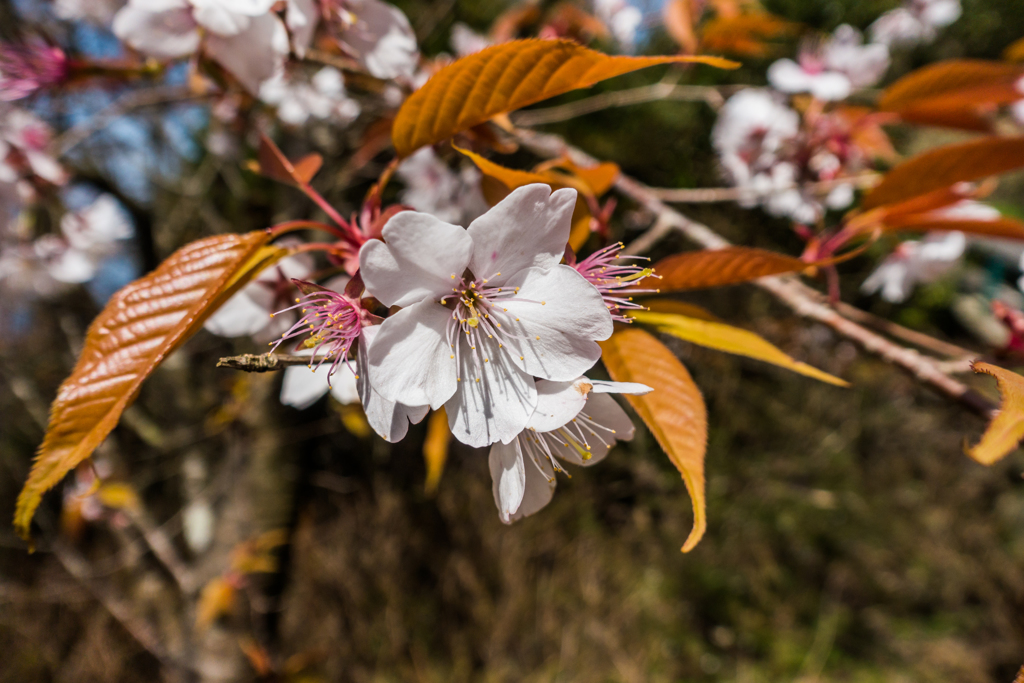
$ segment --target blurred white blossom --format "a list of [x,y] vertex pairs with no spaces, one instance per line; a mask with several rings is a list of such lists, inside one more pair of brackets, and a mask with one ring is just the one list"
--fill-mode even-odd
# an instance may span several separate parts
[[866,294],[880,292],[882,298],[891,303],[900,303],[907,299],[917,284],[926,284],[936,280],[956,266],[966,249],[966,238],[962,232],[929,233],[922,240],[902,242],[877,268],[862,284],[861,289]]
[[360,104],[347,96],[342,73],[333,67],[328,66],[322,68],[308,80],[304,80],[298,75],[287,76],[283,73],[262,84],[259,92],[261,100],[277,107],[277,115],[284,122],[291,125],[301,126],[311,119],[324,120],[345,125],[357,118],[360,112]]
[[594,0],[594,7],[595,15],[607,25],[616,41],[623,51],[628,52],[634,51],[636,46],[636,33],[643,20],[642,11],[625,0]]
[[872,41],[890,46],[909,47],[933,41],[937,35],[937,30],[953,23],[961,16],[962,10],[960,0],[907,0],[901,7],[885,13],[870,26],[869,31]]
[[401,162],[396,173],[406,186],[399,195],[399,202],[418,211],[431,214],[446,222],[460,224],[471,222],[484,213],[488,206],[480,190],[481,174],[475,167],[465,166],[459,172],[453,171],[428,145]]
[[826,101],[842,100],[849,96],[854,88],[862,88],[876,85],[890,65],[887,45],[875,43],[863,44],[863,36],[857,29],[845,24],[836,29],[835,33],[819,46],[803,46],[796,62],[790,59],[780,59],[769,67],[767,75],[771,85],[782,92],[793,93],[809,92],[818,99]]

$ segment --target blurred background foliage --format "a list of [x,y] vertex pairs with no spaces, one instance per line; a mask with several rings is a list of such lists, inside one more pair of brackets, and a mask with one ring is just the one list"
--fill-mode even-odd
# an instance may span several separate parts
[[[831,387],[752,362],[675,344],[709,403],[708,534],[691,554],[678,552],[692,522],[689,499],[677,472],[643,430],[597,468],[573,472],[544,512],[507,528],[497,520],[483,453],[454,445],[436,497],[424,495],[423,424],[397,446],[348,431],[332,402],[299,413],[275,401],[280,377],[212,370],[219,356],[255,350],[251,341],[233,343],[202,332],[157,371],[100,454],[145,501],[149,513],[173,539],[180,534],[182,508],[197,489],[214,502],[219,521],[212,552],[194,559],[202,583],[222,572],[238,544],[268,529],[289,528],[278,573],[255,575],[233,615],[199,635],[174,625],[185,605],[129,528],[87,529],[60,559],[45,539],[32,556],[7,526],[0,538],[0,681],[153,681],[169,670],[125,632],[112,591],[161,627],[168,644],[200,640],[198,659],[222,664],[227,678],[255,679],[264,652],[274,663],[268,681],[1011,681],[1024,655],[1024,485],[1019,454],[986,469],[962,455],[963,434],[980,434],[983,424],[817,326],[801,324],[753,287],[738,287],[688,297],[733,323],[756,330],[794,356],[854,382],[850,390]],[[298,192],[254,176],[202,149],[203,124],[191,125],[187,105],[174,105],[175,120],[144,116],[135,134],[148,135],[155,151],[148,192],[138,193],[104,162],[118,145],[117,134],[90,138],[71,159],[77,175],[120,197],[136,218],[138,265],[147,270],[182,243],[212,233],[255,229],[312,211]],[[45,422],[46,406],[74,360],[76,342],[99,307],[82,290],[33,311],[30,328],[0,342],[0,518],[9,519]],[[700,103],[661,102],[603,111],[546,128],[647,183],[668,188],[721,185],[709,136],[715,114]],[[1024,34],[1024,1],[964,0],[964,15],[933,44],[902,56],[890,75],[949,56],[998,58],[1004,47]],[[280,138],[289,156],[320,150],[328,162],[314,184],[345,214],[354,211],[386,157],[353,174],[345,163],[364,132],[313,128],[308,136]],[[971,344],[947,312],[950,295],[942,282],[922,289],[900,310],[857,292],[874,259],[863,257],[843,267],[845,300],[917,328]],[[447,49],[448,30],[456,20],[484,30],[506,5],[478,0],[395,2],[408,14],[428,55]],[[796,254],[802,246],[784,221],[729,205],[687,207],[687,212],[736,242]],[[764,4],[780,16],[828,31],[846,21],[862,28],[896,2],[773,0]],[[768,61],[752,60],[735,73],[694,70],[693,83],[761,84]],[[652,82],[660,74],[639,72],[557,101]],[[51,495],[39,516],[45,536],[54,537],[60,522],[60,496]],[[622,201],[615,214],[626,238],[645,224],[636,207]],[[896,130],[901,151],[929,143],[929,130]],[[183,135],[188,153],[170,154],[179,166],[158,175],[159,157]],[[1021,204],[1021,178],[1010,176],[996,196]],[[651,25],[649,52],[671,52],[670,40]],[[536,161],[522,151],[504,162],[526,168]],[[662,254],[687,246],[669,239]]]

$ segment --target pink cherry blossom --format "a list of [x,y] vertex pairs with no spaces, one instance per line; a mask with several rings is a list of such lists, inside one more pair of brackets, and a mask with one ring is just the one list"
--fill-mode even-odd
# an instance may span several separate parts
[[889,66],[888,48],[884,45],[875,43],[864,45],[860,32],[848,25],[841,25],[828,40],[818,46],[805,45],[801,50],[798,60],[782,59],[775,62],[768,69],[768,78],[773,87],[783,92],[792,93],[808,92],[818,99],[826,101],[842,100],[849,96],[853,89],[868,87],[877,83]]
[[61,49],[37,40],[21,44],[8,44],[0,45],[0,100],[11,101],[24,98],[42,89],[57,85],[67,77],[69,69],[67,57]]

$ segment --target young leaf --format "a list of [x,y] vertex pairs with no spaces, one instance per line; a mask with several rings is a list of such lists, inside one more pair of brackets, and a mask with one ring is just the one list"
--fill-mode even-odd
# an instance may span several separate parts
[[701,63],[723,68],[735,68],[739,64],[720,58],[705,56],[672,56],[648,57],[608,56],[567,40],[528,39],[495,45],[456,61],[440,70],[406,100],[397,114],[392,132],[392,139],[399,157],[405,157],[423,146],[441,141],[497,116],[575,89],[588,87],[600,81],[653,65],[672,63]]
[[319,170],[322,165],[323,159],[319,154],[314,153],[306,156],[293,164],[267,135],[261,134],[258,155],[258,162],[253,170],[279,182],[298,185],[307,185]]
[[638,322],[651,325],[659,331],[698,345],[767,362],[830,384],[843,387],[850,386],[845,381],[804,363],[795,360],[755,333],[718,322],[692,318],[681,315],[651,312],[639,310],[631,312],[630,317]]
[[988,374],[995,378],[1002,398],[1001,410],[992,420],[978,444],[966,451],[970,457],[985,465],[990,465],[1001,459],[1016,448],[1024,435],[1024,377],[1008,370],[984,362],[975,362],[972,366],[975,372]]
[[241,235],[221,235],[197,241],[178,250],[153,272],[118,291],[88,329],[83,350],[70,377],[63,382],[52,405],[48,429],[17,503],[14,521],[17,532],[28,541],[31,520],[44,492],[58,484],[65,474],[89,456],[114,428],[125,408],[134,400],[143,381],[162,360],[197,330],[216,306],[263,268],[286,253],[284,249],[267,246],[269,231],[259,231]]
[[814,265],[789,256],[765,250],[745,247],[730,247],[723,249],[685,252],[668,257],[655,264],[654,270],[661,278],[658,286],[664,292],[717,287],[745,282],[768,276],[803,270]]
[[972,181],[999,174],[1024,166],[1024,136],[1012,137],[987,137],[967,142],[940,147],[916,156],[894,167],[874,189],[867,194],[862,203],[864,210],[898,202],[964,181]]
[[668,34],[677,42],[686,54],[693,54],[698,51],[699,40],[696,34],[693,8],[690,0],[668,0],[664,5],[662,10],[665,28]]
[[640,396],[630,395],[626,397],[681,474],[692,501],[694,525],[682,548],[683,553],[692,550],[704,535],[707,526],[704,469],[704,460],[707,438],[707,416],[703,398],[686,369],[673,353],[649,333],[633,327],[618,330],[607,340],[601,343],[603,361],[611,377],[617,381],[642,383],[654,388],[653,392]]

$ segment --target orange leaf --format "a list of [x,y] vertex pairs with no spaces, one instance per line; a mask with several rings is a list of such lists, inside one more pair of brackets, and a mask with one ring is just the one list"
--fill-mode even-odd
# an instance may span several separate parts
[[423,453],[426,466],[426,473],[425,492],[431,496],[435,494],[447,460],[451,432],[444,407],[432,413],[428,421],[426,438],[423,445]]
[[399,157],[405,157],[423,146],[439,142],[499,115],[575,89],[588,87],[600,81],[653,65],[686,62],[707,64],[723,68],[734,68],[739,65],[726,59],[705,56],[613,57],[589,49],[571,41],[531,39],[498,44],[458,60],[440,70],[406,100],[397,114],[392,133],[393,142]]
[[990,128],[990,120],[997,107],[1021,99],[1014,85],[1024,71],[1016,65],[980,60],[950,60],[928,66],[908,74],[887,88],[879,102],[879,109],[897,113],[906,121],[923,124],[942,125],[973,130],[986,130]]
[[196,614],[196,629],[203,632],[217,619],[221,616],[229,613],[234,609],[235,589],[233,585],[221,577],[216,577],[204,586],[197,603]]
[[1024,222],[1005,216],[992,220],[984,220],[942,219],[934,214],[920,214],[886,221],[884,227],[887,232],[904,231],[926,232],[935,231],[958,231],[978,235],[1009,239],[1024,240]]
[[655,264],[654,270],[661,278],[659,288],[665,292],[725,286],[749,281],[768,276],[803,270],[814,265],[789,256],[765,250],[745,247],[730,247],[723,249],[685,252],[668,257]]
[[610,190],[620,175],[620,169],[617,164],[610,162],[604,162],[593,166],[585,167],[577,165],[570,159],[564,157],[547,163],[539,165],[534,169],[538,172],[548,168],[561,169],[566,171],[583,182],[594,196],[602,196]]
[[616,381],[644,383],[655,389],[647,395],[626,397],[645,423],[682,476],[692,501],[694,516],[694,526],[681,551],[688,552],[699,542],[706,530],[706,510],[704,464],[707,436],[707,422],[706,409],[701,394],[686,369],[670,350],[649,333],[637,328],[628,327],[616,331],[611,338],[601,343],[604,363],[611,377]]
[[916,156],[898,165],[886,174],[881,183],[866,195],[862,203],[864,210],[898,202],[965,181],[972,181],[1006,172],[1024,166],[1024,136],[1011,137],[987,137],[967,142],[940,147]]
[[1020,62],[1024,61],[1024,38],[1021,38],[1010,44],[1004,51],[1002,56],[1005,60],[1013,62]]
[[135,398],[142,383],[162,360],[199,328],[209,313],[260,269],[284,253],[283,249],[264,246],[271,236],[266,230],[240,235],[221,235],[200,240],[178,250],[153,272],[117,291],[88,329],[82,353],[70,377],[64,381],[51,408],[48,430],[17,502],[14,524],[18,533],[28,541],[31,520],[44,492],[59,483],[66,473],[90,456],[116,425],[122,412]]
[[1016,448],[1024,434],[1024,377],[1005,369],[984,362],[975,362],[972,366],[975,372],[988,374],[995,378],[1002,398],[1001,409],[990,423],[979,443],[966,451],[968,456],[985,465],[991,465],[1004,457]]
[[[573,214],[573,223],[568,244],[575,250],[580,249],[589,237],[591,232],[590,225],[591,214],[585,197],[595,195],[588,182],[565,173],[561,173],[550,169],[541,171],[525,171],[504,167],[473,152],[453,145],[453,148],[471,159],[485,177],[481,185],[484,196],[492,206],[497,203],[513,190],[525,185],[537,183],[546,184],[555,189],[568,188],[576,189],[578,193],[576,205]],[[609,165],[602,164],[601,166],[586,170],[592,172],[592,180],[597,183],[606,180]],[[618,167],[611,163],[614,167],[617,178]]]
[[703,49],[713,51],[752,57],[765,57],[770,53],[770,47],[765,40],[795,34],[800,30],[798,25],[779,18],[766,12],[753,12],[741,14],[724,13],[720,11],[718,16],[705,23],[701,32],[701,44]]
[[693,13],[690,0],[670,0],[664,4],[663,13],[664,23],[667,32],[680,46],[686,54],[693,54],[697,52],[699,43],[695,30]]

